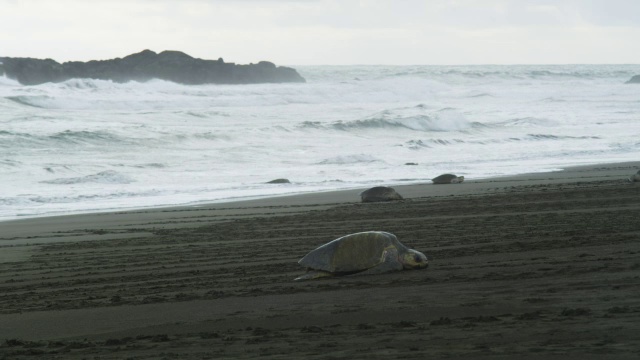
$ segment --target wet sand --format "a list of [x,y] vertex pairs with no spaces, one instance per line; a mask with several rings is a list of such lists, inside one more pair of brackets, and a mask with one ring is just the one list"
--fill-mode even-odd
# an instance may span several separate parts
[[[471,359],[636,359],[640,357],[640,213],[640,183],[630,184],[625,179],[640,168],[640,162],[570,168],[565,171],[472,181],[456,185],[415,185],[394,187],[408,200],[400,202],[360,204],[359,189],[220,204],[28,219],[0,223],[0,359],[150,359],[287,358],[332,359],[460,358]],[[431,264],[427,270],[293,282],[293,278],[305,272],[296,261],[315,247],[343,235],[370,229],[394,232],[403,243],[427,254]]]

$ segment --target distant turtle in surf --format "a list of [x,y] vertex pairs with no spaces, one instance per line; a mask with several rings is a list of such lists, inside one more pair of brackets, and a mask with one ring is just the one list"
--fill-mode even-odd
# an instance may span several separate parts
[[451,184],[462,183],[464,180],[464,176],[457,176],[453,174],[443,174],[433,179],[431,179],[434,185],[435,184]]
[[629,181],[633,183],[634,182],[640,182],[640,169],[636,174],[632,175],[628,178]]
[[364,191],[360,193],[361,198],[362,202],[381,202],[399,200],[403,200],[403,197],[399,194],[391,187],[377,186]]
[[303,280],[355,274],[376,274],[399,271],[406,269],[419,269],[428,267],[428,259],[423,253],[409,248],[399,242],[396,236],[388,232],[370,231],[347,235],[334,240],[319,247],[305,255],[298,263],[307,268],[307,273],[294,280]]

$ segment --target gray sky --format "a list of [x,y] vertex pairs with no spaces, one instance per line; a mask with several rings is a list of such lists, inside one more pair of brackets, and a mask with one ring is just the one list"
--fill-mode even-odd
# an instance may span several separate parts
[[143,50],[180,50],[199,58],[214,59],[222,56],[227,62],[245,63],[269,60],[281,65],[334,64],[501,64],[640,63],[640,0],[310,0],[0,0],[0,56],[50,58],[60,61],[119,58]]

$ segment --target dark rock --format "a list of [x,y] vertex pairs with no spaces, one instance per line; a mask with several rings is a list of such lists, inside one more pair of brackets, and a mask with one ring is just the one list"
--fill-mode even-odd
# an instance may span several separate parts
[[275,179],[268,182],[266,183],[271,184],[275,184],[290,183],[290,181],[288,179],[280,178],[279,179]]
[[61,64],[51,59],[44,59],[0,57],[0,72],[4,72],[7,77],[14,79],[25,85],[34,85],[49,82],[59,82],[75,78],[86,78],[106,80],[111,80],[116,82],[139,81],[147,81],[153,79],[160,79],[188,85],[207,84],[238,84],[261,83],[306,82],[294,69],[275,65],[270,62],[262,61],[257,64],[243,65],[237,65],[233,63],[225,63],[223,59],[213,60],[205,60],[192,57],[182,52],[176,51],[165,51],[158,53],[149,50],[144,51],[121,58],[106,60],[83,62],[72,61]]
[[639,83],[640,83],[640,75],[636,75],[631,78],[631,79],[626,82],[626,84]]

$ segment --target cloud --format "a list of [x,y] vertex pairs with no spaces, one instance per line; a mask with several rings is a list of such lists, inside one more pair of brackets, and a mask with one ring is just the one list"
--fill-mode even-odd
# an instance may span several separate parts
[[233,0],[214,1],[196,0],[91,0],[0,0],[0,37],[4,56],[51,57],[59,61],[101,59],[120,57],[147,48],[157,51],[169,49],[184,51],[194,56],[244,63],[270,60],[280,64],[399,64],[607,62],[637,62],[640,50],[635,44],[640,28],[640,1],[605,0],[407,0],[401,1],[375,0]]

